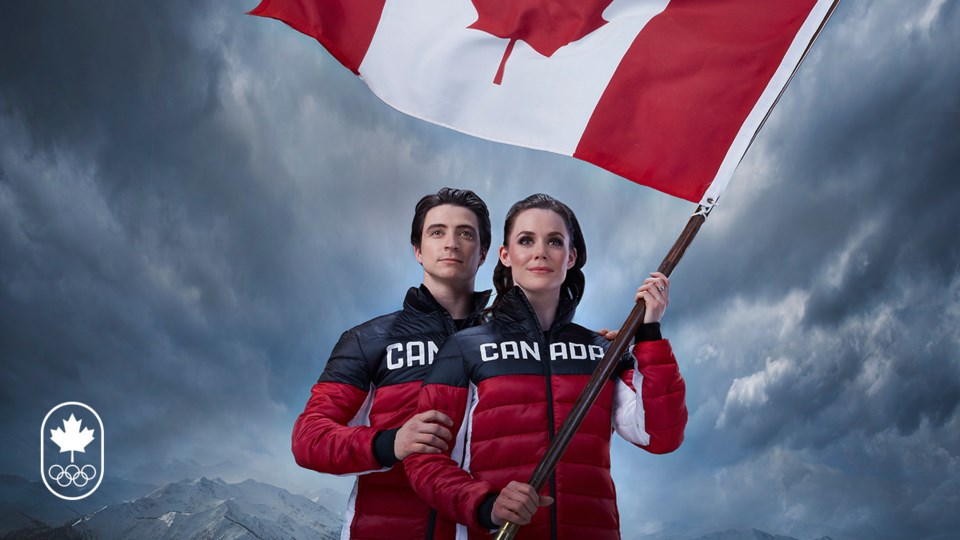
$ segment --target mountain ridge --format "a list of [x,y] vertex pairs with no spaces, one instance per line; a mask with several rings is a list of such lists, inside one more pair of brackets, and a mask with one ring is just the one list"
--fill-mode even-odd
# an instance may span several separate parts
[[201,477],[173,482],[157,488],[134,500],[114,502],[63,523],[51,525],[21,513],[7,501],[7,511],[0,518],[10,523],[3,523],[4,538],[136,538],[160,540],[186,538],[263,539],[308,538],[339,539],[342,520],[338,514],[304,496],[291,493],[284,489],[250,479],[232,485],[218,478]]

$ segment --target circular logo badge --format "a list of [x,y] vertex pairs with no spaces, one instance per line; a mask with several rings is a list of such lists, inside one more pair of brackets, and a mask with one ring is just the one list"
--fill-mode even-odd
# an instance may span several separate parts
[[51,493],[65,500],[78,500],[89,496],[98,488],[102,480],[104,471],[104,427],[101,419],[94,409],[80,402],[64,402],[51,409],[44,418],[40,432],[40,471],[44,484]]

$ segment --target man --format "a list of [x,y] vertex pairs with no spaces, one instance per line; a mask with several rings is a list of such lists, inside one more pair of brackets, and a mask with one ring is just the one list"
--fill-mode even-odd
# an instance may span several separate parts
[[342,538],[388,539],[392,540],[432,538],[434,513],[410,488],[401,461],[411,453],[439,453],[449,448],[451,418],[433,410],[414,416],[418,392],[438,348],[456,330],[477,324],[490,292],[474,293],[475,274],[485,259],[491,240],[490,215],[484,202],[472,191],[443,188],[434,195],[424,196],[416,206],[410,237],[416,259],[423,266],[423,285],[408,290],[402,310],[378,317],[345,332],[332,352],[304,410],[294,425],[292,449],[298,465],[327,474],[359,474],[349,501]]

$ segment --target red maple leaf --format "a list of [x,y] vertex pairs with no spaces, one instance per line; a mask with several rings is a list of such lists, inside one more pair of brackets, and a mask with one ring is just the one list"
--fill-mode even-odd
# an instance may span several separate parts
[[550,57],[561,47],[580,39],[607,23],[602,17],[603,12],[613,0],[472,0],[478,14],[478,20],[468,27],[480,30],[501,38],[510,39],[493,82],[497,85],[501,84],[505,64],[517,40],[522,40],[543,56]]

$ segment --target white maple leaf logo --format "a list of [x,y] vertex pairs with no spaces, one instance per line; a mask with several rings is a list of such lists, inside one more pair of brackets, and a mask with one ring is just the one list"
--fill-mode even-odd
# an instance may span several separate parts
[[82,421],[77,420],[72,413],[70,418],[63,421],[65,430],[60,428],[51,431],[51,438],[59,447],[61,453],[70,451],[71,455],[71,464],[74,460],[74,452],[85,452],[85,448],[94,438],[94,430],[87,428],[80,430]]

